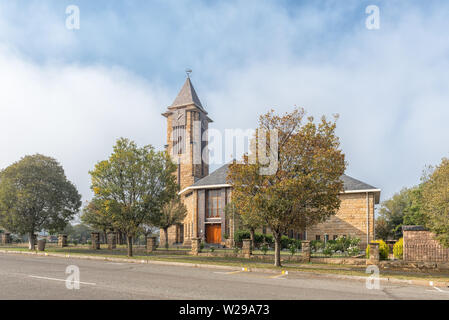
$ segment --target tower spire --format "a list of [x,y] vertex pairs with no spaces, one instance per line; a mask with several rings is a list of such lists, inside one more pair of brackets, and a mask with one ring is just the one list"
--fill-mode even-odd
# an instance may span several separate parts
[[185,71],[188,79],[189,77],[190,79],[190,75],[192,72],[193,71],[189,68],[188,67]]

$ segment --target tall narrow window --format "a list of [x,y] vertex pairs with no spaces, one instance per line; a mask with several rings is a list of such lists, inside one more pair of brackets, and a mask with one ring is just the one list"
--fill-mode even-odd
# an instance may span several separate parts
[[220,210],[221,205],[220,196],[220,190],[209,190],[207,193],[207,200],[208,198],[207,205],[207,217],[210,218],[219,217]]
[[185,149],[185,126],[176,126],[174,127],[173,128],[172,136],[173,146],[173,155],[179,155],[184,153]]

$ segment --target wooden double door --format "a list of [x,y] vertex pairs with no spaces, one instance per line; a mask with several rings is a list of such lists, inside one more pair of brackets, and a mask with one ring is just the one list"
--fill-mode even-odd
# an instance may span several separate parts
[[206,224],[206,242],[212,244],[220,244],[221,242],[221,224]]

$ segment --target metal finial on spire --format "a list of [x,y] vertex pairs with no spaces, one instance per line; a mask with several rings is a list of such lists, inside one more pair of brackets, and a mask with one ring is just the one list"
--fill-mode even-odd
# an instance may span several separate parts
[[189,68],[188,67],[185,71],[187,75],[188,78],[190,78],[190,73],[192,73],[192,70]]

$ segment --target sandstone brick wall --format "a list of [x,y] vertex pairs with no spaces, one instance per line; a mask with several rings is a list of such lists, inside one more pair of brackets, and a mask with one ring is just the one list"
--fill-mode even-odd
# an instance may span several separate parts
[[403,229],[404,244],[403,251],[403,261],[430,262],[449,262],[449,249],[442,247],[438,240],[436,240],[434,234],[420,226],[404,226]]
[[195,207],[197,202],[196,199],[196,192],[186,192],[182,197],[183,202],[187,209],[187,213],[186,217],[183,222],[184,228],[184,239],[179,239],[186,245],[191,245],[192,238],[196,238],[196,234],[194,228]]
[[[365,248],[367,244],[367,199],[366,193],[348,193],[340,195],[341,203],[340,208],[336,215],[331,217],[323,223],[307,228],[307,240],[316,240],[316,235],[320,235],[320,239],[324,240],[325,234],[329,235],[329,240],[333,240],[334,236],[343,236],[343,235],[360,238],[361,242],[360,244],[361,248]],[[369,193],[369,240],[368,242],[374,240],[374,193]]]
[[[184,142],[184,152],[180,155],[172,155],[173,147],[173,129],[171,116],[167,117],[167,139],[168,151],[172,157],[173,160],[177,165],[179,160],[180,164],[180,181],[178,181],[181,190],[190,186],[199,179],[209,174],[209,168],[208,163],[204,162],[201,164],[193,164],[194,160],[194,151],[198,151],[198,149],[194,150],[192,142],[194,139],[194,121],[200,121],[201,119],[200,111],[196,108],[186,107],[186,116]],[[178,176],[178,171],[176,171],[174,175]],[[207,148],[207,142],[203,147]],[[209,128],[207,124],[205,129]],[[202,152],[201,147],[199,152]]]
[[[207,161],[200,164],[193,164],[194,160],[194,152],[202,152],[201,148],[194,149],[194,145],[190,142],[194,140],[194,121],[201,121],[201,111],[193,106],[184,107],[186,114],[184,141],[184,152],[180,155],[173,155],[173,133],[172,116],[167,116],[167,139],[168,151],[172,157],[173,161],[177,164],[179,163],[179,169],[174,173],[178,178],[178,173],[180,177],[178,181],[181,190],[187,188],[203,177],[209,175],[209,169]],[[176,243],[182,243],[189,246],[192,238],[197,236],[197,228],[194,222],[196,219],[196,214],[197,192],[187,193],[182,196],[182,200],[186,206],[188,213],[181,226],[173,226],[168,229],[168,235],[169,245]],[[160,238],[161,244],[165,245],[165,233],[161,228],[160,233]],[[207,142],[199,142],[202,147],[207,149]],[[205,129],[208,127],[207,122]],[[202,159],[201,154],[199,159]]]

